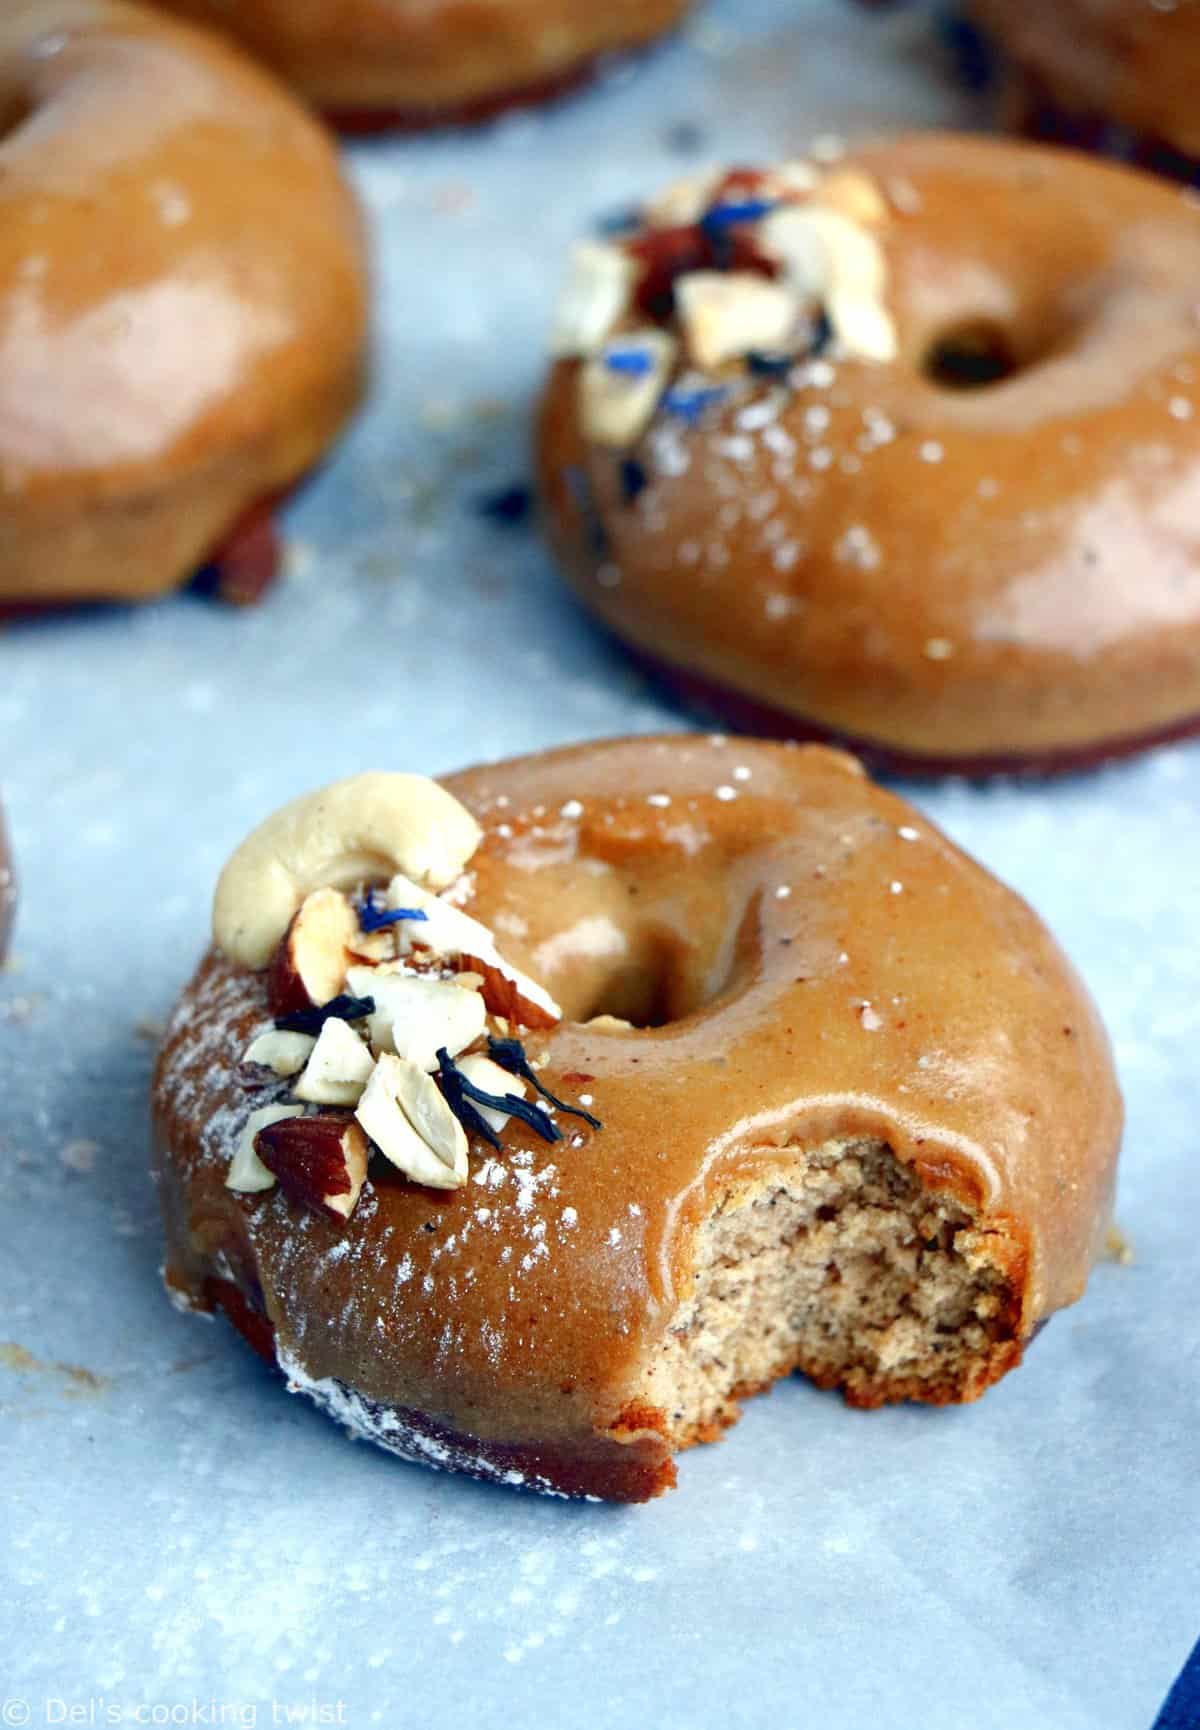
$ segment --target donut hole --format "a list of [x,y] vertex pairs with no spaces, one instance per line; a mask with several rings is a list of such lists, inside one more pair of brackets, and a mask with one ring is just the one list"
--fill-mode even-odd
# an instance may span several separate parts
[[1010,333],[995,322],[981,319],[965,322],[940,334],[927,350],[922,370],[932,382],[946,389],[965,391],[987,388],[1012,376],[1024,364]]
[[614,968],[596,983],[580,1019],[612,1018],[640,1029],[663,1028],[701,1008],[706,994],[693,975],[692,958],[676,938],[664,932],[639,935],[635,951],[626,963]]

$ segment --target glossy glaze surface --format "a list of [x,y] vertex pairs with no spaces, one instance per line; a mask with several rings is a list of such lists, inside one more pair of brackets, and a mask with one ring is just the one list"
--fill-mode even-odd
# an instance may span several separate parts
[[[1200,333],[1193,289],[1200,263],[1200,213],[1165,184],[1130,171],[1028,146],[929,134],[866,148],[851,158],[890,195],[893,210],[876,231],[888,263],[887,303],[898,330],[896,362],[835,361],[773,402],[765,383],[690,424],[662,413],[635,452],[649,482],[631,504],[615,453],[586,446],[577,422],[575,362],[557,364],[542,408],[540,469],[549,530],[561,562],[586,602],[621,635],[661,660],[805,721],[935,765],[990,759],[1039,761],[1161,732],[1200,717]],[[1016,370],[997,382],[967,390],[928,376],[929,351],[950,334],[982,325],[1010,351]],[[590,504],[582,507],[572,471],[585,474]]]
[[687,0],[619,0],[599,7],[586,0],[298,0],[158,0],[159,4],[195,20],[228,28],[321,108],[343,115],[389,111],[404,119],[435,118],[559,81],[603,53],[643,43],[673,25],[686,9]]
[[[156,1081],[157,1138],[171,1283],[199,1300],[214,1274],[261,1298],[281,1352],[314,1379],[336,1377],[373,1401],[424,1412],[457,1434],[582,1450],[615,1424],[687,1284],[691,1233],[725,1192],[788,1163],[790,1146],[841,1136],[883,1137],[929,1188],[949,1190],[1012,1245],[1021,1341],[1053,1310],[1079,1297],[1106,1226],[1122,1113],[1104,1033],[1078,980],[1034,914],[902,801],[871,785],[851,759],[825,750],[684,737],[580,747],[466,773],[447,782],[485,826],[468,907],[492,926],[509,956],[555,992],[568,1018],[551,1034],[530,1039],[550,1088],[589,1099],[603,1130],[560,1116],[566,1139],[549,1147],[514,1124],[500,1155],[475,1147],[468,1187],[446,1197],[376,1171],[345,1234],[273,1195],[249,1204],[222,1187],[232,1145],[251,1104],[235,1066],[265,1009],[264,981],[210,954],[175,1014]],[[600,1013],[656,1024],[625,1030],[585,1023]]]
[[1051,6],[1007,4],[1005,0],[971,0],[970,13],[1022,71],[1032,75],[1047,98],[1079,117],[1111,121],[1170,146],[1192,158],[1200,156],[1200,117],[1195,100],[1200,75],[1200,12],[1194,4],[1155,0],[1062,0]]
[[0,600],[152,595],[188,576],[247,507],[285,487],[326,449],[359,395],[365,338],[366,287],[359,213],[328,138],[293,99],[223,43],[148,12],[99,0],[30,0],[0,22],[0,228]]

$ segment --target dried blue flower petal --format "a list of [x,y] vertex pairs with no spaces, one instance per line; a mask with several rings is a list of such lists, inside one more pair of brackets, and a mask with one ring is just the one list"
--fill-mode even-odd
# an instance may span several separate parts
[[488,1056],[500,1067],[520,1077],[532,1086],[541,1096],[564,1112],[579,1117],[598,1130],[603,1127],[601,1120],[581,1108],[569,1105],[550,1092],[542,1083],[530,1064],[522,1043],[515,1039],[504,1039],[488,1036]]
[[424,910],[401,908],[395,910],[377,907],[374,890],[368,888],[363,899],[356,907],[360,928],[365,933],[371,933],[404,921],[428,922],[428,915]]
[[323,1005],[289,1013],[275,1018],[274,1025],[277,1030],[307,1034],[318,1035],[326,1022],[333,1019],[352,1021],[360,1020],[374,1013],[376,1006],[374,998],[369,996],[359,998],[346,994],[340,994]]
[[649,483],[645,467],[635,459],[625,458],[620,463],[619,470],[623,500],[628,504],[634,503]]
[[776,208],[778,200],[766,198],[719,202],[709,207],[700,219],[699,226],[710,239],[714,239],[730,226],[758,222]]
[[502,1149],[499,1137],[475,1107],[467,1095],[468,1081],[450,1058],[447,1049],[443,1047],[437,1053],[439,1083],[444,1097],[451,1110],[468,1134],[475,1134],[497,1150]]
[[690,423],[698,421],[706,409],[724,400],[728,393],[725,386],[709,386],[689,390],[677,387],[668,390],[662,398],[662,408]]
[[790,355],[767,353],[759,351],[750,351],[745,358],[748,370],[752,375],[767,378],[784,380],[788,377],[795,362],[794,357]]
[[825,309],[821,308],[816,317],[808,346],[808,356],[818,357],[824,354],[832,342],[834,335],[833,325]]
[[547,1142],[553,1143],[563,1139],[562,1131],[543,1111],[515,1094],[494,1095],[470,1082],[449,1056],[447,1048],[438,1049],[439,1080],[447,1102],[464,1127],[481,1135],[496,1149],[501,1145],[494,1132],[474,1107],[480,1105],[504,1113],[524,1123]]
[[611,372],[630,377],[645,377],[652,371],[654,366],[654,359],[648,350],[635,347],[607,348],[603,355],[604,366]]

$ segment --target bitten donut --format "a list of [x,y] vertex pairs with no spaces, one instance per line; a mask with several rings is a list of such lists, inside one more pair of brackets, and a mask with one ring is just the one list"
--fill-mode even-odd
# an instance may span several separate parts
[[748,730],[839,737],[874,759],[917,770],[1053,769],[1121,752],[1200,726],[1200,213],[1164,183],[1127,169],[1024,144],[929,133],[868,147],[833,165],[796,161],[769,173],[737,171],[670,188],[632,232],[577,249],[552,337],[555,359],[540,415],[540,478],[547,530],[563,569],[590,608],[685,691]]
[[332,145],[299,103],[222,41],[138,8],[100,0],[29,0],[0,18],[0,551],[0,605],[150,597],[185,581],[234,535],[230,580],[235,599],[264,581],[264,507],[323,455],[359,398],[364,367],[366,283],[359,215]]
[[682,736],[581,746],[474,770],[439,784],[400,774],[363,775],[286,806],[237,849],[216,890],[213,947],[173,1013],[154,1083],[156,1165],[166,1226],[168,1289],[182,1307],[223,1308],[263,1353],[343,1424],[407,1458],[551,1491],[640,1501],[672,1485],[674,1451],[721,1434],[744,1396],[797,1368],[857,1405],[971,1400],[1016,1364],[1043,1319],[1080,1296],[1107,1224],[1122,1113],[1105,1036],[1080,982],[1031,910],[847,757],[824,749]]
[[1037,136],[1088,146],[1175,175],[1193,179],[1200,164],[1200,120],[1195,95],[1200,76],[1200,9],[1190,0],[1059,0],[1052,6],[1010,5],[1004,0],[969,0],[969,14],[1003,56],[1009,117],[1018,128]]
[[601,7],[590,0],[325,0],[319,5],[286,0],[158,0],[172,11],[229,29],[322,110],[349,126],[429,124],[453,119],[475,120],[507,105],[541,99],[577,80],[602,54],[643,45],[675,24],[687,9],[690,0],[612,0]]

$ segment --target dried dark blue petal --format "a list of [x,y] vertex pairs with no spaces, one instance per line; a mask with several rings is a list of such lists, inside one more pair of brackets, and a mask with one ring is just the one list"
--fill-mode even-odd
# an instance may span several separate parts
[[550,1092],[542,1083],[530,1064],[522,1043],[515,1039],[504,1039],[488,1036],[488,1054],[498,1066],[524,1079],[543,1097],[562,1111],[580,1118],[599,1131],[603,1126],[601,1120],[581,1108],[569,1105]]
[[606,369],[617,374],[632,377],[645,377],[652,371],[654,364],[653,356],[647,349],[634,347],[609,348],[604,351],[603,359]]
[[376,1006],[374,998],[369,996],[359,998],[346,994],[341,994],[321,1006],[292,1012],[275,1018],[274,1025],[276,1030],[318,1035],[326,1022],[335,1019],[350,1021],[360,1020],[374,1013]]
[[818,357],[825,353],[833,340],[834,332],[832,324],[827,312],[822,308],[817,315],[809,341],[808,354],[812,357]]
[[725,386],[713,386],[693,389],[674,388],[667,391],[662,400],[662,406],[669,412],[691,423],[698,421],[706,409],[725,399],[728,393]]
[[622,493],[625,502],[631,504],[641,495],[648,483],[647,473],[643,465],[634,459],[626,458],[621,461],[619,469]]
[[759,221],[776,208],[778,200],[766,198],[720,202],[710,207],[700,219],[699,226],[710,240],[714,240],[730,227]]
[[[440,1080],[448,1103],[466,1127],[460,1108],[464,1106],[480,1105],[505,1113],[523,1122],[544,1140],[553,1144],[563,1138],[561,1129],[540,1109],[514,1094],[494,1095],[469,1081],[451,1060],[445,1047],[437,1052]],[[493,1133],[484,1125],[483,1132],[494,1147],[500,1146]],[[472,1112],[472,1116],[482,1123],[478,1113]]]
[[752,375],[772,379],[787,379],[795,362],[793,356],[752,351],[745,356],[748,370]]
[[356,907],[360,928],[365,933],[372,933],[403,921],[427,922],[429,916],[424,910],[401,908],[395,910],[377,907],[375,890],[367,889],[363,899]]
[[533,493],[529,484],[516,483],[480,497],[477,504],[479,515],[506,526],[518,526],[528,521],[532,514],[533,506]]
[[468,1133],[478,1135],[496,1150],[502,1149],[500,1139],[466,1096],[467,1080],[449,1058],[448,1050],[443,1047],[437,1053],[439,1081],[443,1095],[451,1110]]

